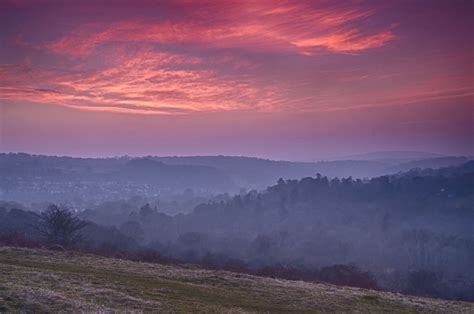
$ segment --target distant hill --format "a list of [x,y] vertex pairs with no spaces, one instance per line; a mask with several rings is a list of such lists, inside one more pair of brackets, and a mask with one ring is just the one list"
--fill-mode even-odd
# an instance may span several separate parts
[[[461,176],[474,173],[474,160],[470,160],[466,162],[458,165],[456,165],[438,168],[423,168],[419,167],[417,168],[413,168],[409,171],[404,172],[400,172],[395,176],[402,177],[425,176],[431,176],[444,177],[448,178],[450,177]],[[467,187],[473,189],[472,184]]]
[[466,157],[441,157],[418,159],[394,159],[432,156],[436,154],[409,152],[383,152],[356,156],[351,160],[336,160],[312,162],[301,162],[279,161],[250,157],[226,156],[209,156],[165,157],[149,156],[141,158],[122,157],[116,158],[80,158],[34,155],[23,153],[0,154],[0,199],[18,201],[26,203],[47,201],[68,202],[73,201],[72,205],[82,204],[86,201],[92,203],[136,196],[159,196],[164,194],[181,192],[188,188],[205,193],[238,193],[241,188],[261,190],[276,183],[280,179],[298,179],[319,174],[330,177],[342,177],[365,178],[407,171],[413,168],[437,168],[457,165],[468,160]]
[[6,178],[36,178],[56,182],[106,182],[116,181],[137,184],[152,184],[168,188],[182,190],[187,188],[206,189],[220,191],[225,191],[236,188],[231,179],[225,174],[220,172],[215,168],[196,165],[168,165],[151,159],[141,158],[77,158],[21,154],[0,154],[0,174]]
[[267,278],[216,270],[205,270],[190,266],[169,266],[129,261],[73,252],[60,252],[2,247],[0,251],[0,312],[95,312],[99,311],[187,313],[191,312],[214,313],[327,312],[423,312],[466,313],[474,311],[474,303],[409,296],[393,293],[315,283]]
[[119,168],[115,174],[119,178],[123,180],[155,184],[164,187],[179,189],[194,188],[209,189],[219,191],[226,191],[236,187],[230,177],[213,167],[198,165],[174,164],[170,165],[165,163],[147,158],[136,158],[127,162],[124,166]]
[[274,183],[280,178],[298,178],[316,174],[318,170],[316,163],[302,162],[277,161],[265,159],[250,157],[220,156],[193,156],[189,157],[153,157],[154,160],[161,161],[167,164],[174,164],[199,165],[203,166],[214,167],[230,176],[238,186],[249,188],[255,188],[259,189],[264,188]]
[[339,159],[348,160],[369,160],[390,161],[394,162],[415,160],[424,159],[434,158],[445,157],[445,155],[428,152],[410,151],[380,151],[378,152],[374,152],[347,156]]
[[460,165],[468,161],[468,157],[439,157],[435,158],[425,159],[406,162],[401,163],[384,169],[385,172],[390,173],[394,173],[407,171],[416,168],[426,169],[427,168],[435,169],[445,167],[450,167]]
[[[460,165],[469,159],[465,157],[441,157],[437,154],[414,152],[395,152],[393,158],[407,157],[402,159],[382,159],[390,156],[390,151],[380,153],[367,154],[367,159],[363,159],[361,154],[359,159],[334,160],[311,162],[301,162],[279,161],[249,157],[217,156],[159,157],[149,157],[166,164],[195,165],[214,167],[229,176],[239,186],[250,188],[261,189],[273,184],[280,178],[289,179],[297,179],[308,176],[313,176],[318,173],[331,177],[344,177],[365,178],[408,171],[414,168],[436,168]],[[422,155],[426,158],[419,159]],[[437,156],[430,158],[425,156]]]

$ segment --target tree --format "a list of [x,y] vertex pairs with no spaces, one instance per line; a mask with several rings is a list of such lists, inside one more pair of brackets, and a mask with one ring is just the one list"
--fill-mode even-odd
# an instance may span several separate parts
[[144,233],[144,232],[139,222],[133,221],[125,221],[120,227],[120,232],[138,242],[139,242],[143,241]]
[[147,203],[140,208],[139,213],[140,218],[145,221],[150,218],[154,211],[150,205],[150,204]]
[[59,244],[65,247],[70,247],[82,241],[82,237],[79,231],[86,226],[88,223],[80,219],[69,210],[63,207],[59,207],[55,205],[50,205],[46,211],[35,215],[38,217],[38,221],[36,225],[36,228],[42,237],[44,237],[46,241],[52,244]]

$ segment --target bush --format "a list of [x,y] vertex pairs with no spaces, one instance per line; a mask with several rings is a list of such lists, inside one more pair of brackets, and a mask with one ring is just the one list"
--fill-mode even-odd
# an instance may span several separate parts
[[376,281],[369,272],[364,272],[355,267],[356,266],[339,264],[322,268],[320,272],[319,277],[322,281],[338,285],[342,285],[370,289],[379,289]]
[[266,266],[261,268],[256,271],[255,275],[261,276],[291,280],[317,281],[318,281],[318,274],[317,270],[312,270],[312,271],[300,269],[295,268],[281,265],[276,265],[272,266]]
[[27,237],[23,234],[18,232],[8,232],[3,233],[0,233],[0,246],[24,247],[31,248],[40,248],[41,244],[37,241],[31,239]]

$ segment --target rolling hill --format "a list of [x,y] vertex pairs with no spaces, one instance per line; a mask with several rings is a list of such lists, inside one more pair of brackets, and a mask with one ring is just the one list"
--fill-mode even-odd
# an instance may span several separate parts
[[0,251],[0,311],[40,312],[81,311],[126,311],[234,313],[269,312],[384,312],[425,312],[466,313],[474,311],[474,304],[463,302],[409,296],[393,293],[352,288],[319,283],[311,283],[267,278],[216,270],[206,270],[187,265],[164,265],[135,262],[74,252],[63,252],[3,247]]

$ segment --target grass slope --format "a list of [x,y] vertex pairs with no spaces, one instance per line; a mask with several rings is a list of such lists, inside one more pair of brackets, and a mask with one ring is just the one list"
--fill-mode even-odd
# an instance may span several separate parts
[[155,264],[141,263],[74,252],[58,252],[4,247],[0,249],[0,312],[7,311],[35,312],[80,311],[128,310],[136,311],[230,313],[265,312],[380,312],[385,311],[408,312],[474,312],[474,303],[439,300],[323,284],[318,284],[295,281],[280,280],[222,271],[205,270],[190,266],[167,266]]

